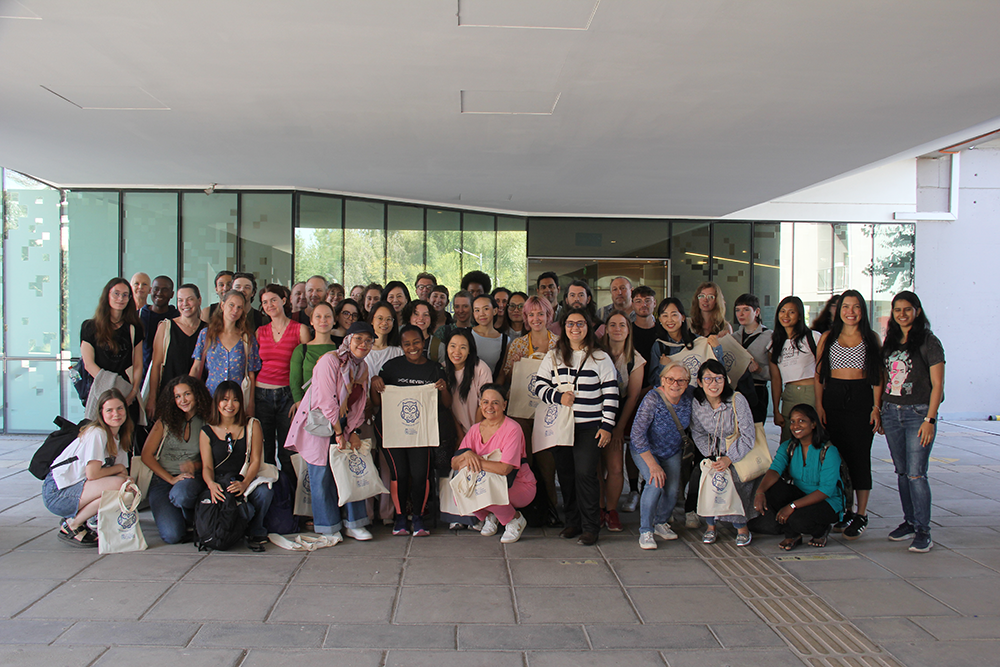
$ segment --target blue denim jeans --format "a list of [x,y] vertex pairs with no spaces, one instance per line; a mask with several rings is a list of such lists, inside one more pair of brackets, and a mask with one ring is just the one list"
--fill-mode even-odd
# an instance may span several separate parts
[[900,405],[884,402],[882,408],[882,424],[897,476],[897,484],[905,520],[917,530],[930,532],[931,494],[927,473],[933,441],[926,447],[920,446],[919,429],[928,411],[929,405]]
[[169,544],[180,543],[186,536],[187,526],[193,524],[194,510],[200,495],[206,488],[200,475],[190,479],[183,479],[172,485],[154,474],[148,490],[148,499],[158,531],[163,541]]
[[661,459],[653,455],[666,474],[666,480],[663,487],[656,487],[651,483],[649,467],[641,455],[637,454],[630,448],[630,453],[640,475],[645,482],[640,498],[640,532],[652,532],[654,524],[668,523],[674,509],[680,482],[681,454],[680,452],[666,459]]
[[356,528],[368,525],[370,520],[367,514],[365,500],[346,503],[347,521],[342,521],[341,511],[336,483],[329,465],[320,466],[307,463],[313,512],[314,528],[315,532],[323,534],[332,534],[338,532],[345,526],[349,528]]
[[294,402],[289,386],[275,389],[258,388],[254,390],[255,416],[260,422],[262,430],[264,462],[274,464],[280,461],[282,470],[292,470],[290,460],[291,452],[283,447],[287,436],[291,422],[289,411]]
[[264,519],[271,504],[273,493],[272,489],[266,484],[260,484],[251,492],[247,498],[248,503],[252,511],[249,525],[247,531],[248,537],[266,537],[267,531],[264,525]]

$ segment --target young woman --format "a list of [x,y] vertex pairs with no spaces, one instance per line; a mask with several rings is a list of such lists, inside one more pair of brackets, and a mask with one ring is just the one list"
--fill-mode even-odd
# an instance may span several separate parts
[[690,325],[692,330],[698,335],[708,336],[713,335],[724,336],[732,333],[732,327],[726,319],[726,309],[725,300],[719,286],[713,282],[703,282],[697,287],[691,306],[692,312]]
[[[212,409],[208,424],[201,429],[199,446],[202,465],[202,477],[210,493],[212,502],[225,501],[225,492],[242,497],[255,478],[263,460],[263,439],[259,422],[248,415],[243,406],[243,395],[240,385],[236,381],[224,380],[217,387],[212,398]],[[272,489],[266,484],[260,484],[246,498],[253,513],[246,534],[248,548],[256,552],[263,552],[268,537],[263,522],[272,500]],[[245,473],[240,473],[247,460],[247,447],[249,447],[249,463]]]
[[480,359],[486,363],[494,375],[500,374],[509,342],[509,337],[495,328],[494,324],[497,307],[496,301],[489,295],[483,294],[475,298],[473,305],[473,316],[476,323],[472,330]]
[[331,283],[328,288],[325,301],[335,308],[340,303],[345,300],[345,291],[344,286],[338,283]]
[[206,388],[214,397],[215,389],[224,381],[233,381],[240,385],[248,377],[247,403],[244,408],[248,415],[253,415],[254,379],[261,367],[257,339],[248,328],[246,317],[246,296],[241,292],[232,290],[224,295],[221,305],[213,314],[207,327],[200,332],[192,355],[193,361],[189,375],[201,378],[203,370],[207,370]]
[[736,488],[745,510],[745,516],[736,515],[704,517],[708,526],[702,540],[706,544],[714,543],[717,537],[716,526],[719,520],[730,522],[737,530],[736,546],[748,546],[752,538],[746,522],[758,516],[753,504],[755,481],[742,481],[731,464],[740,460],[752,451],[756,434],[751,410],[745,398],[731,388],[723,363],[713,359],[703,363],[698,372],[698,388],[694,390],[692,405],[691,427],[692,437],[701,454],[712,459],[712,469],[720,472],[729,468]]
[[459,329],[450,333],[446,342],[445,371],[445,379],[452,396],[451,407],[458,431],[458,440],[462,439],[473,425],[482,419],[482,415],[479,411],[479,397],[482,387],[492,382],[492,374],[486,364],[478,358],[475,340],[468,330]]
[[358,321],[362,321],[361,314],[361,307],[352,299],[344,299],[337,306],[333,308],[334,318],[334,327],[330,334],[333,343],[339,347],[351,326]]
[[211,414],[211,398],[201,380],[188,376],[178,376],[169,381],[160,396],[158,419],[151,429],[142,451],[142,461],[153,473],[148,492],[149,503],[160,535],[164,542],[172,545],[186,540],[188,528],[193,524],[195,506],[205,486],[200,476],[200,432]]
[[859,538],[868,524],[867,505],[872,488],[871,451],[874,434],[880,430],[880,414],[884,381],[880,343],[870,324],[865,300],[859,292],[848,289],[841,296],[831,330],[821,336],[817,353],[817,372],[814,377],[814,390],[818,415],[848,468],[856,499],[856,511],[848,512],[841,527],[845,538],[851,540]]
[[674,540],[678,537],[668,524],[675,506],[680,483],[683,434],[672,417],[675,413],[683,429],[690,427],[692,391],[690,384],[690,372],[681,363],[669,362],[661,373],[659,386],[646,394],[637,411],[631,432],[630,453],[645,483],[640,500],[640,547],[647,550],[657,548],[654,535],[666,540]]
[[496,311],[494,321],[494,329],[505,333],[509,325],[507,314],[507,306],[511,295],[511,291],[504,287],[495,287],[490,295],[496,304]]
[[611,532],[619,532],[623,529],[616,509],[624,486],[624,447],[627,427],[636,409],[641,392],[646,361],[633,347],[632,326],[627,314],[622,311],[613,310],[607,319],[606,330],[602,345],[610,354],[616,370],[616,377],[619,393],[619,410],[610,445],[602,450],[603,482],[601,502],[604,523]]
[[443,285],[435,285],[431,290],[428,300],[433,309],[434,320],[430,328],[435,333],[440,329],[452,323],[453,320],[450,314],[446,310],[450,300],[449,292],[447,287]]
[[[647,375],[651,384],[655,386],[659,383],[660,372],[663,368],[662,357],[676,354],[685,349],[694,349],[694,343],[703,337],[689,329],[682,302],[674,297],[667,297],[660,302],[657,307],[657,319],[667,337],[658,339],[654,343],[651,350],[651,358],[648,362]],[[705,337],[714,350],[716,358],[721,360],[723,353],[717,337],[713,334]]]
[[[324,354],[335,350],[339,347],[332,335],[334,320],[334,309],[326,302],[321,302],[313,310],[310,322],[315,333],[312,339],[304,345],[297,346],[291,357],[289,378],[291,392],[294,403],[290,414],[294,415],[306,391],[305,385],[311,380],[315,365]],[[342,304],[351,302],[346,299]]]
[[514,340],[527,332],[527,327],[524,321],[523,309],[528,297],[524,292],[514,292],[510,296],[506,309],[507,317],[507,324],[506,333]]
[[[600,349],[594,334],[594,325],[587,308],[566,308],[560,320],[562,331],[554,351],[543,359],[532,386],[541,401],[573,408],[575,426],[573,447],[555,447],[554,456],[565,503],[566,526],[560,535],[568,539],[579,537],[578,543],[591,546],[597,542],[600,529],[600,520],[598,467],[601,449],[610,444],[618,410],[619,398],[615,368],[610,356]],[[560,385],[571,385],[573,390],[561,391]]]
[[[124,398],[134,423],[138,416],[138,404],[134,402],[141,388],[142,376],[142,342],[144,334],[136,309],[131,286],[125,278],[113,278],[103,287],[99,302],[92,319],[84,321],[81,327],[81,357],[86,370],[94,379],[102,369],[117,374],[132,386]],[[131,443],[126,440],[125,449],[130,449]]]
[[[475,516],[484,523],[480,533],[484,536],[494,536],[500,525],[506,526],[500,543],[509,544],[519,540],[528,522],[517,509],[526,506],[535,498],[536,481],[525,457],[525,441],[519,425],[504,415],[506,404],[502,386],[488,382],[482,388],[478,408],[484,418],[472,426],[464,437],[452,460],[452,470],[467,468],[476,473],[484,471],[506,476],[508,487],[508,505],[490,505],[475,512]],[[501,460],[496,462],[484,459],[495,450],[501,450]]]
[[379,301],[374,303],[368,317],[368,323],[372,325],[375,335],[375,339],[372,349],[365,358],[369,371],[369,378],[370,382],[376,378],[384,364],[389,360],[403,355],[399,340],[399,330],[394,310],[391,305],[383,301]]
[[788,440],[791,436],[786,422],[792,406],[804,403],[815,407],[816,401],[814,384],[817,344],[821,335],[810,330],[806,324],[803,303],[798,297],[791,296],[783,298],[778,306],[772,338],[768,346],[774,424],[781,427],[781,442]]
[[421,300],[407,302],[402,311],[402,320],[404,324],[410,324],[420,329],[424,342],[425,355],[430,359],[436,361],[442,359],[444,355],[444,346],[441,340],[431,333],[431,327],[433,320],[433,308],[428,302]]
[[[430,492],[431,447],[399,448],[385,447],[384,452],[390,466],[392,498],[396,509],[396,517],[393,529],[393,535],[408,535],[407,524],[407,499],[412,513],[412,535],[419,537],[430,535],[423,525],[423,515]],[[391,359],[382,366],[378,377],[373,379],[371,385],[373,402],[381,407],[382,395],[386,385],[407,386],[433,384],[439,393],[439,403],[450,410],[451,398],[441,365],[428,360],[423,351],[423,343],[421,331],[412,325],[406,325],[400,334],[403,356]]]
[[[361,541],[371,540],[372,536],[366,527],[370,523],[364,500],[346,503],[347,521],[343,521],[336,484],[329,465],[330,446],[334,441],[340,449],[357,449],[362,445],[357,431],[364,421],[368,382],[368,368],[364,361],[370,350],[374,339],[374,331],[369,323],[359,322],[352,325],[339,349],[321,356],[312,372],[312,383],[303,400],[304,405],[296,411],[285,447],[300,454],[307,464],[312,501],[315,532],[332,535],[338,542],[342,528],[349,537]],[[334,432],[333,439],[312,435],[304,429],[312,408],[319,408],[332,425]]]
[[408,288],[402,281],[390,281],[381,292],[379,300],[389,302],[393,308],[401,327],[405,323],[402,314],[404,308],[411,300]]
[[941,343],[931,331],[929,321],[916,294],[905,290],[894,297],[892,303],[892,317],[888,324],[882,355],[887,379],[882,404],[882,426],[895,468],[898,489],[904,514],[904,522],[889,534],[889,540],[900,541],[912,538],[909,551],[921,553],[929,551],[933,545],[930,533],[931,493],[927,476],[928,463],[936,432],[936,421],[939,407],[944,398],[945,356]]
[[[830,445],[815,409],[806,403],[792,407],[789,416],[789,427],[793,437],[779,446],[769,470],[765,474],[754,497],[754,507],[757,512],[774,512],[778,523],[783,524],[785,539],[778,544],[781,549],[789,551],[802,544],[804,534],[812,535],[808,545],[819,548],[825,547],[832,523],[839,520],[844,501],[840,475],[841,459],[837,449]],[[787,472],[792,483],[786,483],[781,477]]]
[[835,293],[824,305],[822,309],[812,323],[810,327],[813,331],[819,332],[821,334],[829,331],[837,314],[839,300],[841,295]]
[[[201,300],[200,291],[195,284],[182,284],[177,291],[177,307],[180,315],[172,320],[164,320],[159,323],[153,346],[153,355],[148,372],[150,373],[149,394],[146,407],[147,418],[152,419],[155,414],[159,395],[170,380],[179,376],[186,376],[190,370],[192,356],[200,331],[208,325],[199,316]],[[169,342],[164,349],[164,338],[169,328]]]
[[363,306],[363,315],[367,322],[375,304],[382,300],[381,296],[383,289],[379,283],[371,283],[365,287],[363,301],[361,302]]
[[284,287],[271,283],[262,290],[260,297],[263,312],[270,318],[270,322],[257,329],[256,334],[261,366],[256,378],[253,404],[263,432],[264,461],[273,464],[280,459],[282,469],[291,470],[290,455],[282,448],[290,426],[294,401],[290,387],[290,361],[293,353],[299,346],[308,342],[311,337],[307,327],[290,319],[290,308]]
[[761,323],[759,299],[755,295],[747,293],[737,298],[734,307],[734,312],[740,326],[734,333],[735,337],[751,355],[753,359],[748,370],[752,373],[757,401],[752,407],[755,423],[762,423],[766,421],[768,402],[767,382],[770,378],[770,368],[768,358],[767,347],[773,332]]
[[349,298],[359,304],[363,303],[365,290],[365,285],[353,285],[350,291]]
[[[60,540],[75,547],[98,547],[97,534],[86,525],[87,520],[98,513],[103,490],[117,491],[125,482],[128,474],[128,460],[124,445],[131,441],[133,427],[126,410],[125,397],[119,390],[112,388],[102,393],[97,399],[98,417],[82,428],[78,437],[57,457],[43,482],[42,497],[46,509],[63,518],[57,535]],[[130,287],[128,298],[134,310]]]

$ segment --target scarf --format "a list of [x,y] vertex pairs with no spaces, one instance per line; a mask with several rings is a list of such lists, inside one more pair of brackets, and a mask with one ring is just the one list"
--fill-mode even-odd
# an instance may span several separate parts
[[350,344],[355,334],[352,334],[345,337],[340,347],[333,353],[338,357],[340,364],[340,370],[343,380],[338,400],[338,404],[342,406],[346,405],[354,382],[358,378],[365,363],[363,358],[359,360],[350,350]]

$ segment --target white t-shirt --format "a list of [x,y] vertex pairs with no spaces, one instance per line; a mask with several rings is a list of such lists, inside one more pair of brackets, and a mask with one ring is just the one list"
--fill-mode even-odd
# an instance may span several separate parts
[[374,378],[377,377],[384,364],[389,360],[403,355],[402,348],[397,346],[388,346],[380,350],[372,349],[364,359],[369,369],[369,385]]
[[[778,365],[781,375],[782,383],[786,383],[813,378],[816,370],[816,359],[809,346],[807,341],[801,340],[797,346],[790,340],[786,340],[783,345]],[[822,334],[815,331],[810,331],[817,345]],[[768,341],[767,350],[769,356],[773,345]]]
[[[88,463],[95,460],[103,463],[108,455],[106,446],[107,440],[105,431],[101,428],[88,429],[69,445],[56,459],[53,464],[59,463],[75,456],[77,460],[52,470],[53,479],[58,489],[63,489],[73,485],[86,478],[85,470]],[[128,466],[127,454],[119,445],[115,463],[119,463]]]

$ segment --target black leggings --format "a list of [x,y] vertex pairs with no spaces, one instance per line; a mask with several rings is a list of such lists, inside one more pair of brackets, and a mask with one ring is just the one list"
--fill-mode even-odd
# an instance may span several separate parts
[[391,482],[390,491],[397,515],[405,515],[407,497],[411,505],[410,511],[416,516],[423,516],[430,491],[429,473],[432,453],[429,447],[419,448],[385,448],[384,451],[388,462]]
[[600,460],[601,452],[596,439],[599,426],[598,421],[575,425],[574,442],[573,447],[555,447],[550,450],[554,453],[557,472],[564,503],[566,527],[580,528],[585,532],[598,534],[600,529],[600,509],[599,505],[600,485],[598,477],[598,464]]
[[852,485],[855,490],[872,490],[871,459],[871,451],[874,436],[870,419],[874,404],[873,387],[867,380],[847,380],[831,378],[824,383],[823,398],[823,406],[826,416],[826,427],[832,443],[836,446],[848,468]]
[[[826,500],[815,504],[795,509],[789,517],[783,528],[785,537],[795,537],[802,534],[807,534],[817,537],[824,536],[832,523],[838,520],[837,513]],[[765,492],[765,496],[768,508],[766,515],[773,516],[779,510],[790,503],[808,495],[796,486],[781,479]]]

